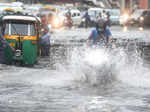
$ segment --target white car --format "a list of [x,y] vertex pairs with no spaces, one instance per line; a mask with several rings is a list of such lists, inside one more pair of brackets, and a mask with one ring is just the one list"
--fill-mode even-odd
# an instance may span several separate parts
[[111,24],[115,25],[114,24],[116,25],[119,24],[120,14],[120,9],[111,9],[110,11],[109,9],[111,23]]
[[81,15],[80,11],[76,9],[77,10],[71,10],[71,17],[74,25],[80,25],[82,20],[81,17]]

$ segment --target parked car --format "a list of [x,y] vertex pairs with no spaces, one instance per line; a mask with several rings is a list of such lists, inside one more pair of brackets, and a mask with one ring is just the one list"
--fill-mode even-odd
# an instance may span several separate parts
[[120,9],[112,9],[107,11],[110,13],[110,17],[111,23],[112,25],[116,25],[119,24],[120,13]]
[[138,24],[139,22],[140,17],[144,11],[143,9],[139,9],[135,11],[134,12],[131,16],[129,20],[129,24],[132,24],[130,25],[134,24]]

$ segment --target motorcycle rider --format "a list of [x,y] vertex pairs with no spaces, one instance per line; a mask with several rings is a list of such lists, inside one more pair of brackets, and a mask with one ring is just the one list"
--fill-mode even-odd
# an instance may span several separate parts
[[71,27],[72,25],[71,10],[69,8],[68,11],[66,14],[66,18],[67,26]]
[[102,18],[106,20],[107,18],[107,14],[106,10],[103,10],[101,16],[102,14]]
[[110,41],[112,39],[112,35],[110,30],[107,26],[106,21],[102,18],[98,20],[96,24],[96,29],[92,30],[92,31],[89,37],[88,38],[88,42],[87,40],[88,45],[107,45]]

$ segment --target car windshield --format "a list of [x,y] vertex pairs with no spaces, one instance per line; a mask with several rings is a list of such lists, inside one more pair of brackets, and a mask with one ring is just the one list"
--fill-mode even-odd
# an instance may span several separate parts
[[34,23],[30,23],[20,22],[8,22],[10,23],[6,23],[5,34],[8,35],[17,35],[30,36],[34,36],[35,34],[35,30]]
[[100,15],[98,14],[102,12],[99,10],[91,10],[87,12],[89,13],[88,14],[91,16],[95,16],[96,17],[98,15]]
[[136,15],[139,16],[143,13],[143,10],[136,10],[133,14],[134,17]]
[[108,12],[110,12],[110,15],[117,16],[121,15],[120,14],[120,12],[121,11],[117,10],[112,11],[114,10]]

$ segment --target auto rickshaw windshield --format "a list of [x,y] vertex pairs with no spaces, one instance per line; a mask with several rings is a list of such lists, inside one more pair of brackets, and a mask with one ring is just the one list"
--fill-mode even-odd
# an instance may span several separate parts
[[15,35],[30,36],[34,36],[36,32],[35,31],[35,27],[34,23],[30,22],[21,22],[23,21],[18,22],[12,21],[10,21],[6,23],[5,30],[5,35]]

